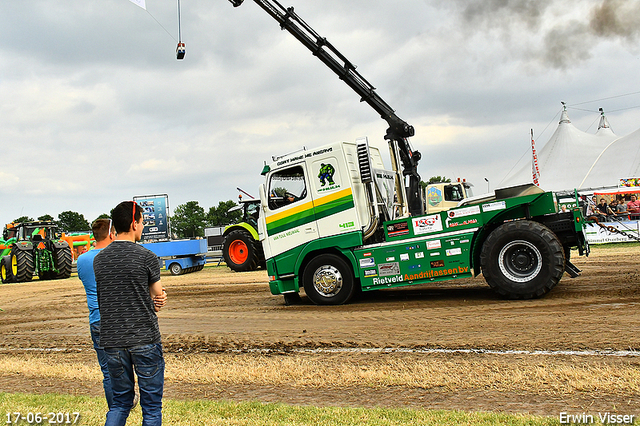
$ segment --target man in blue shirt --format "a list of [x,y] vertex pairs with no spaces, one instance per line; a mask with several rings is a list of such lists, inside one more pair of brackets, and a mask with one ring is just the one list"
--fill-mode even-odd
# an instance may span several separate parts
[[108,405],[111,408],[113,400],[113,395],[110,378],[107,366],[107,359],[103,347],[100,343],[100,314],[98,306],[97,289],[93,265],[94,258],[101,250],[109,245],[114,239],[114,233],[112,232],[112,223],[110,219],[97,219],[92,225],[92,231],[96,242],[95,248],[79,256],[77,262],[77,269],[78,275],[84,286],[86,294],[89,313],[90,330],[93,343],[103,375],[103,385]]

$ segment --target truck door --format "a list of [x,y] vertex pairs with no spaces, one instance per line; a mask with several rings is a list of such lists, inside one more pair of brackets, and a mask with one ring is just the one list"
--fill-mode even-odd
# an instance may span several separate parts
[[265,254],[269,258],[285,252],[314,239],[318,238],[318,232],[313,205],[309,189],[309,179],[305,164],[301,163],[271,173],[268,179],[266,191],[265,228]]

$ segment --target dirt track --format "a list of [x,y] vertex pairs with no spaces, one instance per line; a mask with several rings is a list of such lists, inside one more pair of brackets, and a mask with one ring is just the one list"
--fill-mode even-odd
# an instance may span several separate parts
[[[499,299],[480,278],[363,294],[359,301],[340,307],[313,306],[304,296],[302,305],[285,306],[282,298],[270,295],[265,271],[237,274],[225,268],[207,268],[197,273],[176,277],[163,272],[162,281],[169,294],[168,307],[160,313],[160,324],[169,364],[172,356],[198,355],[252,357],[258,349],[275,357],[302,356],[321,365],[346,359],[363,366],[381,357],[387,359],[449,361],[485,360],[512,368],[553,363],[570,367],[609,366],[639,370],[640,357],[633,353],[624,356],[588,355],[586,351],[640,351],[640,299],[640,246],[595,248],[588,259],[573,256],[574,263],[584,271],[581,277],[571,280],[566,274],[560,284],[541,300],[513,301]],[[167,398],[218,398],[319,405],[386,406],[506,411],[556,415],[561,411],[590,412],[613,410],[626,414],[640,414],[640,389],[611,387],[594,392],[564,391],[540,387],[505,392],[500,386],[464,387],[459,389],[388,386],[382,388],[339,386],[325,388],[298,386],[273,387],[248,384],[217,386],[167,381]],[[0,359],[46,353],[48,357],[93,365],[95,356],[90,346],[86,305],[82,285],[75,276],[67,280],[4,285],[0,289]],[[0,391],[85,393],[101,395],[99,381],[81,383],[0,371]],[[430,353],[423,349],[449,349],[453,352]],[[368,351],[341,352],[342,348],[372,349]],[[466,349],[496,351],[488,353],[457,351]],[[555,351],[548,355],[530,353],[534,350]],[[315,352],[300,353],[300,349],[320,349]],[[503,354],[511,350],[524,352]]]

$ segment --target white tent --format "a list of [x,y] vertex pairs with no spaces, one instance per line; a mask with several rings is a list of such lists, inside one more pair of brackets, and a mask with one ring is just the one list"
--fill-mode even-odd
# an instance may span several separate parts
[[628,135],[616,139],[606,146],[595,160],[578,187],[581,188],[592,188],[604,186],[617,186],[620,179],[640,177],[640,129]]
[[[565,109],[564,109],[557,128],[547,143],[538,151],[539,177],[539,186],[546,191],[553,191],[570,190],[579,187],[600,153],[617,137],[611,129],[606,118],[602,113],[597,133],[593,134],[586,133],[576,128],[571,122]],[[530,160],[526,165],[505,179],[505,186],[509,186],[534,182]],[[595,167],[591,172],[595,172]]]

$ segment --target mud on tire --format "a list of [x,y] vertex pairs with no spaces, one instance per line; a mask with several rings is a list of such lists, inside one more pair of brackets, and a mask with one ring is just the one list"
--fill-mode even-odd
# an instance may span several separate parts
[[559,281],[564,273],[565,259],[564,248],[554,233],[545,226],[537,222],[525,220],[520,220],[503,224],[494,230],[485,241],[482,248],[480,259],[483,274],[490,287],[502,296],[512,299],[529,299],[539,297],[550,291]]

